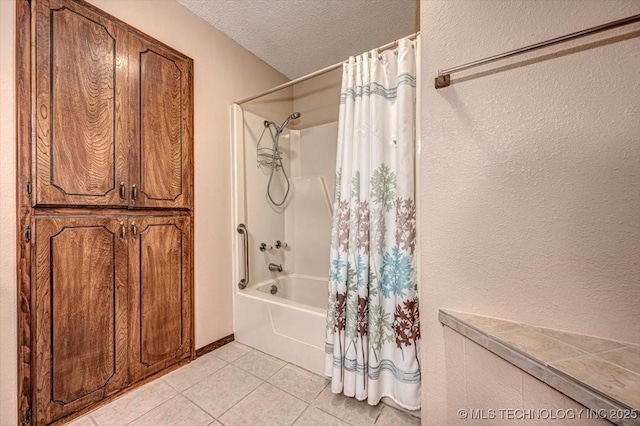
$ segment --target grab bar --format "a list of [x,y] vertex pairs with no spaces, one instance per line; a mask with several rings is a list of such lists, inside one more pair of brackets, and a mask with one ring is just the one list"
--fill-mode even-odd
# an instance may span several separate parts
[[237,232],[243,234],[243,240],[244,262],[244,277],[239,281],[238,286],[240,289],[244,289],[248,285],[249,279],[249,255],[248,234],[247,227],[243,224],[239,224],[237,228]]

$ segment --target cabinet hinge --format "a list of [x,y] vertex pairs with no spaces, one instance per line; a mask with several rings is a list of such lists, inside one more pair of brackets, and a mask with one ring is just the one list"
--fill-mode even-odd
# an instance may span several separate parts
[[23,423],[26,424],[30,424],[31,422],[32,414],[32,410],[30,406],[26,410]]
[[32,234],[30,226],[27,226],[25,230],[25,234],[24,237],[26,242],[30,242],[31,240],[31,234]]
[[26,184],[26,191],[27,195],[31,196],[32,194],[32,185],[31,181],[28,181]]

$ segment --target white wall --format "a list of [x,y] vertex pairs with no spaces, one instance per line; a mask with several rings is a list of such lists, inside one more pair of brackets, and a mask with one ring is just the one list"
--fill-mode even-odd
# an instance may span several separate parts
[[[280,137],[279,145],[283,155],[283,161],[290,184],[290,192],[283,207],[274,206],[268,199],[266,194],[271,168],[267,165],[257,166],[258,142],[261,150],[273,148],[272,136],[266,131],[263,135],[265,111],[261,111],[260,116],[245,110],[243,124],[244,148],[245,216],[245,220],[249,233],[249,249],[251,285],[280,276],[268,270],[269,263],[283,264],[284,272],[323,277],[328,274],[331,215],[331,206],[334,182],[337,135],[337,122],[329,123],[299,130],[285,130]],[[272,182],[271,193],[275,201],[281,201],[286,187],[281,171],[276,171]],[[279,124],[291,113],[291,101],[288,112],[282,113],[282,107],[274,120]],[[277,240],[288,243],[288,248],[278,250],[274,247]],[[272,247],[270,251],[260,252],[258,246],[263,242]],[[273,111],[269,111],[270,117],[276,115]],[[323,187],[319,178],[325,182]]]
[[[234,101],[285,82],[286,78],[173,0],[90,0],[96,6],[182,52],[194,58],[195,151],[195,344],[198,348],[232,333],[232,300],[231,239],[234,235],[231,214],[230,104]],[[1,198],[0,221],[0,244],[1,260],[0,279],[0,425],[16,425],[16,364],[16,315],[15,218],[15,116],[14,108],[15,28],[15,1],[1,0],[0,4],[1,28],[1,96],[0,193]]]
[[[272,166],[266,165],[258,166],[257,157],[258,143],[261,151],[273,148],[273,139],[269,130],[264,127],[264,116],[256,115],[250,112],[244,112],[244,140],[237,143],[244,143],[244,168],[245,188],[239,189],[244,192],[245,207],[245,220],[249,236],[250,284],[254,284],[277,277],[277,273],[269,271],[268,267],[269,263],[283,264],[287,272],[293,272],[289,269],[294,265],[287,261],[290,254],[289,250],[279,250],[274,247],[277,240],[285,241],[285,211],[291,203],[291,197],[287,199],[282,207],[274,206],[267,198],[267,187]],[[275,201],[281,202],[286,189],[286,184],[281,171],[276,171],[274,175],[271,188],[271,194]],[[283,163],[289,175],[291,170],[290,161],[291,153],[289,131],[284,131],[280,137],[279,142],[280,148],[283,152]],[[263,242],[273,248],[262,253],[259,249],[259,245]],[[284,118],[276,116],[273,120],[280,124]],[[285,117],[292,112],[280,114]],[[294,186],[291,178],[290,185]]]
[[291,174],[293,178],[294,190],[291,204],[285,214],[285,230],[291,250],[295,273],[319,277],[327,277],[330,264],[330,241],[332,217],[332,208],[335,180],[335,163],[336,159],[338,126],[336,121],[329,123],[292,131],[292,157]]
[[[330,198],[333,202],[333,195],[335,183],[335,172],[337,149],[338,123],[336,114],[335,121],[320,125],[305,128],[299,131],[300,136],[299,141],[300,146],[297,164],[293,164],[295,176],[311,176],[315,175],[322,176],[327,184]],[[299,170],[294,169],[297,166]]]
[[15,71],[15,1],[0,1],[0,153],[0,343],[0,405],[0,425],[11,425],[17,423],[17,340],[16,257],[15,176],[16,172],[15,155]]
[[[446,407],[446,391],[450,379],[446,372],[445,338],[437,314],[438,308],[447,308],[626,341],[640,342],[640,184],[640,78],[640,38],[613,37],[639,30],[639,25],[605,33],[529,55],[524,59],[544,57],[539,61],[512,59],[453,76],[454,85],[436,92],[432,83],[439,70],[639,13],[639,1],[563,1],[547,0],[479,1],[421,1],[422,64],[421,241],[421,310],[423,333],[423,424],[444,424],[453,407]],[[489,394],[500,392],[498,383],[489,379],[481,391]],[[523,65],[504,69],[505,64]]]

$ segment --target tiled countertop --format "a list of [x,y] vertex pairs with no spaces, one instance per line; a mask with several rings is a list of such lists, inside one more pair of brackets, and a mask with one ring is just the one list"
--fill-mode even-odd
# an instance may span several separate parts
[[468,338],[592,410],[605,415],[609,421],[621,426],[640,425],[640,345],[624,343],[583,335],[533,326],[494,318],[447,310],[440,310],[440,322]]

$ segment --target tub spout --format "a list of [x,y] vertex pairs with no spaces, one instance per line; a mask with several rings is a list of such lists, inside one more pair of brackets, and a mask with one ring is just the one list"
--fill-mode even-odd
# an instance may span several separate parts
[[280,265],[278,264],[270,263],[268,267],[270,271],[283,272],[283,269],[281,263]]

